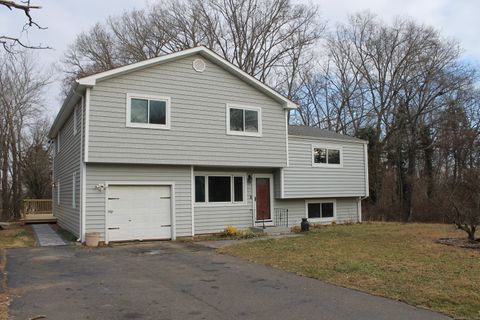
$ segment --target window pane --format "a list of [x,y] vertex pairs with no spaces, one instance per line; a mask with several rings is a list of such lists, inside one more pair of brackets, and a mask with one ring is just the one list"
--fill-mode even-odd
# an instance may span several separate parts
[[258,113],[257,111],[245,110],[245,131],[248,132],[258,132]]
[[195,176],[195,202],[205,202],[205,177],[203,176]]
[[328,163],[331,164],[340,164],[340,150],[330,149],[328,151]]
[[231,202],[231,178],[228,176],[212,176],[208,178],[208,196],[209,202]]
[[326,163],[326,149],[322,148],[314,148],[314,163]]
[[309,203],[308,206],[308,218],[319,218],[321,217],[320,212],[320,204],[318,203]]
[[166,124],[166,102],[164,101],[160,101],[150,100],[150,108],[149,123],[154,124]]
[[234,177],[234,201],[237,202],[242,202],[243,200],[243,177]]
[[243,110],[241,109],[230,108],[230,130],[233,131],[243,131]]
[[330,218],[334,216],[333,203],[322,203],[322,218]]
[[130,121],[133,123],[148,123],[148,100],[131,98],[131,117]]

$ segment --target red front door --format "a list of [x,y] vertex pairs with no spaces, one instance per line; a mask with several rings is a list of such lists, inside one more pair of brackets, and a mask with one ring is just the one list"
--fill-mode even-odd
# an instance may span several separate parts
[[270,195],[270,178],[256,178],[256,220],[258,221],[267,220],[271,220]]

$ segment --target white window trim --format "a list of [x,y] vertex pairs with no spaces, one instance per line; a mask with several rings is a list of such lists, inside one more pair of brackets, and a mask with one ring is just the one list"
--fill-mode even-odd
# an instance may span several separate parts
[[77,106],[74,106],[73,115],[73,135],[76,136],[77,134]]
[[[337,213],[337,207],[336,200],[334,199],[323,199],[317,200],[313,199],[311,200],[306,200],[305,203],[305,216],[308,220],[310,222],[330,223],[331,222],[336,221]],[[311,204],[319,204],[321,205],[323,203],[333,203],[333,217],[323,218],[309,218],[308,215],[308,205]]]
[[76,178],[77,174],[75,171],[72,175],[72,208],[76,209]]
[[[311,147],[311,161],[312,167],[316,167],[335,168],[342,168],[343,166],[343,146],[339,145],[327,144],[312,144]],[[340,164],[320,163],[315,163],[314,158],[314,149],[316,149],[317,148],[332,149],[339,150],[340,152]],[[327,162],[328,160],[328,151],[327,153]]]
[[[242,172],[236,173],[222,173],[214,172],[216,173],[202,172],[194,172],[194,180],[196,176],[205,176],[205,202],[194,202],[195,207],[201,207],[224,206],[243,206],[247,204],[247,177],[246,173]],[[208,177],[212,177],[214,176],[226,176],[230,177],[231,191],[231,201],[225,202],[209,202],[208,195]],[[243,181],[243,201],[239,202],[234,202],[234,177],[242,177]],[[193,191],[195,192],[195,186]],[[194,197],[195,200],[195,193]]]
[[[149,95],[133,93],[126,93],[126,127],[155,129],[168,130],[171,128],[171,97],[161,96]],[[166,125],[159,124],[141,123],[133,123],[130,121],[131,109],[131,98],[150,100],[165,101],[166,105]]]
[[57,205],[60,205],[61,204],[60,197],[61,192],[60,191],[60,180],[58,180],[57,183]]
[[55,145],[56,143],[55,147],[56,147],[55,153],[56,155],[60,153],[61,147],[61,131],[59,131],[56,138]]
[[[260,137],[262,136],[262,109],[259,107],[249,106],[234,104],[226,104],[226,134],[229,135],[245,136]],[[258,115],[258,132],[250,132],[230,130],[230,110],[231,108],[247,110],[256,111]]]

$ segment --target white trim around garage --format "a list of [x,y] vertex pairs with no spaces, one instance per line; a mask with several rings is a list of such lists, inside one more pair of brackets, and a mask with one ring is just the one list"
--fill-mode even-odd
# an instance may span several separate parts
[[190,169],[191,169],[191,233],[192,237],[195,236],[195,216],[194,211],[195,205],[194,207],[195,201],[195,179],[194,166],[192,165]]
[[111,186],[170,186],[171,198],[171,240],[176,240],[176,224],[175,213],[176,209],[175,202],[175,182],[166,182],[158,181],[160,182],[150,181],[108,181],[104,183],[105,190],[104,195],[105,207],[105,213],[104,211],[105,219],[105,225],[104,230],[105,236],[104,240],[107,245],[109,243],[108,226],[109,228],[108,209],[108,187]]

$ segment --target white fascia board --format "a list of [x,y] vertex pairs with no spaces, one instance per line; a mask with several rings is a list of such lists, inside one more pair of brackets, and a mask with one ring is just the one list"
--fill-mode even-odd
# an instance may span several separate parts
[[77,80],[77,83],[84,86],[89,87],[95,86],[97,81],[106,79],[126,73],[145,68],[153,65],[167,62],[195,54],[199,54],[208,59],[213,61],[225,69],[231,72],[238,77],[274,99],[282,104],[285,109],[297,109],[298,105],[288,99],[263,83],[213,52],[205,47],[201,46],[150,59],[110,70],[86,77]]

